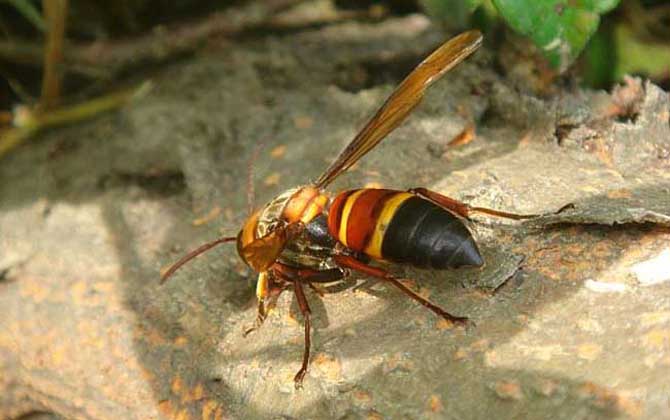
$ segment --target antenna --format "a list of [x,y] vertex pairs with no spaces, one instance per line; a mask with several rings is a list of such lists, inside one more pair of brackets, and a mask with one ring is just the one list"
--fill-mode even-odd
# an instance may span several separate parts
[[186,263],[203,253],[216,246],[223,243],[234,241],[238,238],[235,237],[222,237],[211,242],[201,245],[201,246],[185,255],[179,260],[175,263],[166,271],[162,274],[160,280],[160,284],[164,284],[164,282],[182,266]]

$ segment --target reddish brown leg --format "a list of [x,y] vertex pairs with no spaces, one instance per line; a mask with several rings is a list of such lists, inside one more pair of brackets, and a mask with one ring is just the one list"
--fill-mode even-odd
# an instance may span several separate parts
[[469,220],[470,213],[474,212],[488,214],[493,216],[517,220],[528,219],[537,217],[540,215],[530,214],[524,214],[526,215],[505,212],[493,209],[481,207],[473,207],[467,204],[425,188],[420,187],[410,189],[409,192],[431,201],[438,205],[455,213]]
[[304,348],[302,366],[295,376],[294,379],[296,389],[302,388],[303,379],[306,373],[309,361],[311,342],[310,340],[311,326],[310,316],[311,318],[311,312],[300,281],[296,279],[293,282],[294,290],[298,305],[303,316],[304,320]]
[[458,317],[450,314],[438,306],[425,299],[404,285],[396,278],[391,274],[384,270],[379,268],[370,266],[350,256],[339,255],[334,257],[337,264],[376,278],[389,282],[411,298],[445,319],[456,324],[465,324],[469,318],[463,317]]
[[346,274],[341,268],[334,268],[326,270],[314,270],[306,268],[297,268],[288,266],[277,262],[273,267],[273,270],[289,280],[299,280],[304,283],[328,283],[337,281],[342,279]]
[[277,263],[272,268],[274,273],[280,278],[293,284],[294,291],[299,308],[303,316],[305,325],[305,333],[303,359],[301,368],[294,377],[295,386],[297,390],[302,387],[302,382],[307,371],[309,362],[311,343],[311,311],[304,292],[303,283],[308,283],[311,287],[311,282],[320,283],[327,283],[336,281],[342,279],[347,273],[339,268],[335,268],[321,271],[303,268],[296,268]]
[[321,289],[316,287],[313,283],[307,283],[307,284],[313,292],[320,296],[320,297],[324,297],[324,293]]

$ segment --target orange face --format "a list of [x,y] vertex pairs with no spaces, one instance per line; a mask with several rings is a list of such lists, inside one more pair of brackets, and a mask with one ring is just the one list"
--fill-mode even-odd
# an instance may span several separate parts
[[306,225],[325,210],[329,200],[327,196],[313,186],[305,186],[289,190],[274,199],[261,209],[252,214],[245,223],[237,238],[237,247],[239,255],[250,267],[259,272],[267,270],[278,258],[288,241],[298,235]]

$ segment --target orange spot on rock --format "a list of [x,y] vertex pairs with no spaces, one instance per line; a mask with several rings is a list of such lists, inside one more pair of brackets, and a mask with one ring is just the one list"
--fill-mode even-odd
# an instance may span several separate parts
[[357,389],[359,390],[355,390],[352,394],[352,397],[355,403],[361,405],[366,405],[371,403],[372,401],[372,395],[369,391],[363,390]]
[[533,136],[532,137],[532,132],[528,131],[523,135],[519,141],[519,145],[522,146],[526,146],[531,143]]
[[276,159],[284,156],[288,147],[285,145],[278,145],[272,149],[270,153],[271,157]]
[[216,206],[210,210],[207,214],[201,217],[195,219],[190,223],[194,226],[200,226],[208,223],[212,221],[218,217],[221,214],[222,210],[220,207]]
[[670,330],[666,329],[656,329],[650,331],[642,337],[642,341],[644,346],[648,349],[653,350],[660,350],[666,347],[670,347]]
[[66,357],[66,348],[63,346],[52,346],[50,352],[51,357],[51,361],[55,366],[59,366],[62,365]]
[[578,357],[587,360],[592,361],[598,358],[601,353],[603,349],[601,345],[593,343],[584,344],[579,346],[577,350]]
[[176,376],[173,380],[171,384],[171,390],[173,394],[177,395],[181,394],[183,386],[183,382],[181,378],[182,377]]
[[607,193],[607,197],[611,199],[617,199],[630,198],[632,195],[632,193],[629,189],[623,188],[619,189],[617,189],[608,191]]
[[163,400],[158,403],[158,407],[159,411],[163,414],[163,416],[167,418],[171,418],[172,417],[173,409],[171,401],[167,400]]
[[469,358],[470,354],[467,350],[463,348],[460,348],[455,351],[453,356],[454,360],[463,360],[467,358]]
[[431,293],[430,289],[424,287],[420,287],[417,293],[419,295],[425,299],[429,299]]
[[314,122],[313,118],[312,118],[308,116],[297,116],[293,118],[293,120],[294,126],[299,129],[307,129],[312,127]]
[[415,290],[416,288],[416,281],[409,279],[403,279],[399,281],[407,287],[412,289]]
[[661,311],[657,312],[649,312],[643,313],[639,316],[642,327],[649,327],[654,325],[659,324],[670,322],[670,311]]
[[22,281],[20,286],[22,291],[20,293],[22,297],[30,298],[36,303],[40,303],[48,297],[49,293],[49,289],[44,286],[38,279],[32,278],[27,278]]
[[470,123],[457,135],[448,143],[448,147],[453,147],[465,145],[471,142],[476,138],[475,127],[475,123]]
[[642,408],[640,402],[628,398],[615,392],[614,390],[594,383],[589,381],[584,383],[579,389],[579,393],[584,397],[590,399],[594,405],[600,408],[614,408],[627,414],[629,417],[636,418],[640,417],[642,413]]
[[501,359],[498,353],[494,350],[491,350],[484,353],[484,362],[486,366],[490,367],[494,367],[499,365],[501,361]]
[[190,418],[188,413],[186,409],[182,409],[182,410],[178,412],[176,416],[173,418],[176,420],[187,420]]
[[269,186],[278,185],[281,177],[281,175],[277,172],[271,174],[264,179],[264,185]]
[[323,353],[319,353],[314,360],[314,365],[328,380],[335,381],[341,378],[342,366],[338,359],[332,356]]
[[188,343],[188,339],[184,336],[178,336],[174,341],[174,345],[178,347],[183,347]]
[[113,282],[104,282],[100,281],[102,282],[97,282],[93,284],[93,287],[96,291],[106,293],[110,293],[114,291],[117,285]]
[[383,367],[384,373],[388,373],[394,370],[399,369],[407,371],[410,371],[414,369],[414,363],[406,358],[402,353],[398,352],[390,356],[386,361]]
[[481,339],[472,343],[470,347],[473,351],[480,352],[485,350],[489,348],[490,346],[490,341],[487,339]]
[[429,400],[429,408],[432,413],[438,413],[443,411],[444,410],[444,406],[442,402],[441,397],[435,394],[432,394]]
[[213,400],[208,400],[203,404],[202,411],[202,420],[211,420],[215,412],[219,407],[219,403]]
[[384,418],[380,413],[374,410],[369,410],[366,416],[366,419],[369,420],[383,420]]
[[199,382],[196,386],[189,390],[185,390],[182,396],[182,403],[197,401],[204,399],[204,390],[203,386]]
[[558,391],[559,387],[559,383],[557,381],[549,379],[544,379],[535,389],[542,395],[546,397],[550,397],[554,395]]
[[447,330],[452,329],[456,326],[455,325],[452,321],[447,320],[443,318],[439,318],[435,324],[437,329],[440,330]]
[[152,345],[156,346],[160,345],[164,345],[166,342],[165,338],[163,337],[161,333],[154,329],[150,329],[152,330],[145,330],[143,335],[142,336],[146,341]]
[[498,396],[502,399],[509,400],[521,400],[524,396],[521,387],[518,382],[514,381],[506,381],[498,381],[495,386],[495,391]]

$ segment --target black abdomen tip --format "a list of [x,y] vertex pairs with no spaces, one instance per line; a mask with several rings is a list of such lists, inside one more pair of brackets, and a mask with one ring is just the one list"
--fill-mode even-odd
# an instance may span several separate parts
[[463,242],[459,249],[454,252],[445,267],[453,267],[455,268],[467,266],[475,267],[479,267],[483,265],[484,261],[480,253],[476,244],[472,238],[469,238]]
[[382,255],[392,261],[411,264],[417,267],[428,267],[437,269],[454,268],[466,266],[482,266],[483,260],[471,234],[460,219],[448,211],[427,200],[417,197],[412,197],[403,203],[398,209],[390,223],[384,237],[382,248]]

